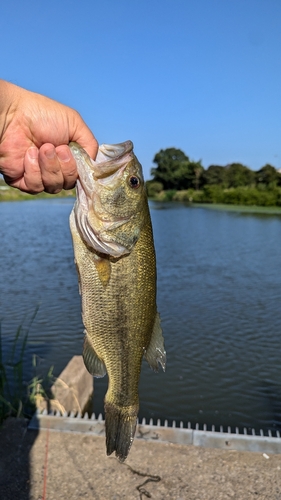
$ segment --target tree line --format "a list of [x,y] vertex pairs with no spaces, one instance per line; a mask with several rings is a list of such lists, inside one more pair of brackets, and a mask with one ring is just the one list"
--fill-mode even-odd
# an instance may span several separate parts
[[182,150],[175,148],[162,149],[155,155],[153,162],[157,166],[151,169],[152,180],[147,181],[148,195],[160,199],[176,199],[192,201],[223,203],[253,204],[264,205],[281,205],[281,175],[274,166],[267,164],[255,171],[240,163],[232,163],[225,166],[211,165],[205,170],[200,161],[192,161]]

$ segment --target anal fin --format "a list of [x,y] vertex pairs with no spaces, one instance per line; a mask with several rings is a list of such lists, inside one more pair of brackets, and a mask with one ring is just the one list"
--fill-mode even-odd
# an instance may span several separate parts
[[106,375],[106,369],[105,365],[102,360],[98,357],[87,336],[87,333],[85,332],[84,344],[83,353],[83,357],[84,363],[86,367],[90,374],[96,377],[100,378]]
[[154,371],[158,371],[158,363],[160,363],[162,367],[163,371],[165,371],[166,359],[166,352],[164,346],[164,340],[160,323],[160,317],[157,311],[155,318],[154,326],[150,343],[144,355],[147,361],[151,367]]

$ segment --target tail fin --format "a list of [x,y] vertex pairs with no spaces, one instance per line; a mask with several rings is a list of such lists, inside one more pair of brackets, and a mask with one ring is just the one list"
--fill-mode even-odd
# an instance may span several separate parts
[[111,455],[115,451],[116,456],[121,463],[126,459],[130,450],[134,438],[137,421],[138,405],[129,408],[117,406],[116,404],[105,402],[105,418],[106,440],[107,455]]

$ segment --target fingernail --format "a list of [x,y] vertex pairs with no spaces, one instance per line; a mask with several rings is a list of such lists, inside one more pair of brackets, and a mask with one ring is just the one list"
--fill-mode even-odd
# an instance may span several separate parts
[[47,149],[45,152],[45,156],[49,159],[53,159],[55,157],[56,151],[55,153],[55,148],[49,148],[51,149]]
[[38,159],[38,149],[35,147],[30,147],[27,151],[27,152],[29,159],[33,161]]
[[71,153],[67,150],[62,149],[57,151],[57,155],[60,161],[65,162],[66,162],[70,161],[71,157]]

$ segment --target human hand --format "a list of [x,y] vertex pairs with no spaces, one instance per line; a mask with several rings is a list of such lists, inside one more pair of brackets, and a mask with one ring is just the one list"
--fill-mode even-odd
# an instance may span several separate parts
[[68,146],[69,142],[74,141],[80,144],[94,160],[98,149],[98,143],[90,130],[80,116],[75,110],[46,97],[23,89],[0,79],[0,171],[3,175],[6,182],[11,186],[32,194],[36,194],[44,191],[55,194],[63,189],[72,189],[78,176],[75,161]]

